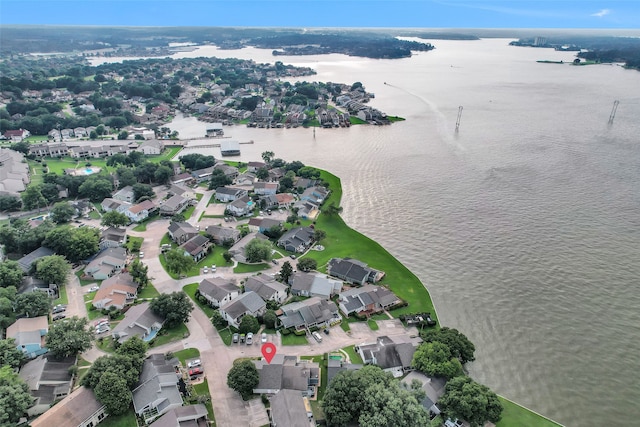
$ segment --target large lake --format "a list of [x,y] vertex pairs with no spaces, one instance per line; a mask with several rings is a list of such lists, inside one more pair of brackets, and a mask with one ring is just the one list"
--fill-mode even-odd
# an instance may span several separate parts
[[[276,156],[327,169],[342,177],[344,217],[348,224],[379,242],[418,275],[432,295],[442,324],[462,330],[477,346],[477,361],[469,366],[472,376],[501,394],[569,426],[637,425],[640,418],[640,145],[640,73],[614,65],[577,66],[535,63],[540,59],[573,61],[572,53],[509,46],[507,39],[487,39],[478,41],[432,41],[437,49],[400,60],[375,60],[338,55],[272,58],[269,51],[251,49],[220,51],[212,46],[178,54],[173,57],[215,56],[249,58],[261,62],[282,62],[314,67],[319,74],[306,79],[350,83],[358,81],[377,96],[370,105],[408,120],[388,126],[354,126],[344,129],[288,129],[249,129],[243,126],[227,127],[225,133],[240,141],[255,140],[254,145],[242,145],[242,160],[257,160],[265,149],[274,151]],[[207,125],[190,117],[177,119],[169,126],[185,137],[202,137]],[[464,107],[459,134],[453,133],[459,105]],[[614,100],[621,101],[613,124],[607,124]]]

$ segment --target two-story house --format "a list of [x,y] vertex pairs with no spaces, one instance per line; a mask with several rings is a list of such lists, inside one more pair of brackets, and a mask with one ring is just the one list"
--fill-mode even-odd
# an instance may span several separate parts
[[282,304],[288,296],[288,286],[276,281],[273,276],[265,274],[258,274],[260,275],[251,276],[246,279],[244,286],[246,291],[251,291],[256,293],[265,301],[273,301],[279,304]]
[[25,357],[31,359],[47,352],[48,350],[45,345],[45,337],[48,332],[48,316],[40,316],[29,318],[21,318],[17,320],[6,329],[6,337],[15,339],[16,348],[23,353]]
[[240,295],[240,288],[227,279],[216,277],[208,278],[201,281],[198,287],[199,295],[206,299],[209,305],[213,307],[219,307],[228,303]]
[[245,293],[220,307],[219,311],[223,318],[232,326],[238,328],[243,316],[250,315],[255,317],[263,315],[266,311],[266,303],[259,295],[253,292],[245,292]]

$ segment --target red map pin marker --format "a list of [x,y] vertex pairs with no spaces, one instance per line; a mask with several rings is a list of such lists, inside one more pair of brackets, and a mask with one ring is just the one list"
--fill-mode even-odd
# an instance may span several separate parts
[[266,343],[262,345],[261,350],[262,354],[266,361],[270,364],[276,353],[276,347],[274,344],[270,343]]

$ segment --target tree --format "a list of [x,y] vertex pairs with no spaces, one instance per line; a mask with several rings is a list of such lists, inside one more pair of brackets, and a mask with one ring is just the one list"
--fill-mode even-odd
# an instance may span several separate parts
[[208,187],[210,190],[214,189],[228,185],[232,183],[232,180],[228,177],[227,177],[222,169],[216,169],[212,172]]
[[179,274],[188,271],[195,266],[195,262],[191,256],[185,254],[183,250],[179,248],[175,248],[168,251],[164,254],[166,262],[167,269],[171,272]]
[[110,211],[103,214],[101,221],[101,225],[111,227],[120,227],[128,225],[130,222],[130,220],[125,214],[115,211]]
[[52,323],[46,336],[46,344],[52,354],[56,357],[65,357],[74,356],[89,349],[94,338],[94,333],[92,329],[88,328],[88,318],[80,318],[75,316]]
[[136,336],[130,338],[123,343],[117,348],[116,353],[117,354],[131,358],[134,362],[140,371],[141,371],[148,347],[148,344],[138,337]]
[[357,371],[343,371],[337,374],[328,385],[322,405],[328,425],[332,425],[343,426],[358,420],[362,411],[365,407],[365,400],[368,388],[374,385],[379,384],[384,387],[389,387],[394,380],[391,374],[383,371],[379,367],[372,365],[368,365]]
[[166,166],[160,165],[156,170],[154,174],[154,181],[159,184],[164,184],[168,183],[170,179],[174,174],[173,169]]
[[117,374],[113,372],[107,372],[103,374],[94,390],[98,400],[105,405],[107,410],[110,415],[117,415],[122,414],[127,411],[131,403],[132,396],[128,389],[126,380],[121,377]]
[[[132,169],[127,167],[121,167],[117,169],[117,173],[119,184],[119,188],[123,188],[127,186],[132,186],[137,183],[137,179]],[[122,157],[126,158],[123,154]]]
[[48,203],[46,199],[41,192],[41,187],[37,185],[31,185],[23,192],[21,194],[22,201],[25,209],[30,210],[42,208],[46,207]]
[[51,300],[48,294],[44,292],[27,292],[29,293],[18,294],[15,301],[15,308],[17,313],[25,315],[27,317],[35,317],[48,315],[51,308]]
[[322,230],[318,229],[315,229],[314,232],[314,240],[315,242],[319,242],[325,238],[326,236],[326,232]]
[[91,366],[87,374],[82,380],[82,385],[86,386],[93,389],[97,386],[101,378],[105,373],[110,372],[115,373],[126,381],[127,386],[129,389],[133,388],[139,379],[141,369],[137,360],[126,355],[116,354],[112,355],[99,357]]
[[148,267],[138,259],[135,259],[129,266],[129,272],[132,277],[133,281],[138,284],[139,287],[143,287],[147,285],[150,281],[148,277]]
[[496,394],[487,387],[474,381],[470,377],[462,376],[451,379],[446,383],[444,395],[438,400],[438,405],[445,414],[450,418],[464,419],[470,423],[471,427],[479,427],[484,425],[486,421],[497,423],[501,418],[503,407]]
[[256,367],[252,361],[247,359],[234,362],[234,363],[227,376],[227,385],[232,389],[239,393],[242,396],[243,400],[248,400],[253,393],[253,389],[259,384],[259,374]]
[[269,173],[267,168],[263,167],[260,167],[256,172],[256,177],[260,180],[264,181],[265,180],[269,177]]
[[50,214],[52,221],[58,224],[65,223],[69,222],[76,213],[75,208],[65,201],[54,204],[52,208]]
[[429,425],[429,414],[422,406],[416,398],[413,393],[399,386],[399,382],[395,381],[389,385],[375,384],[366,389],[364,400],[364,406],[358,419],[358,424],[362,427],[394,426],[413,427],[421,427]]
[[134,195],[134,200],[138,201],[139,200],[143,197],[148,197],[152,198],[156,195],[155,194],[152,187],[151,186],[147,184],[137,183],[132,186],[133,191]]
[[63,226],[54,229],[49,232],[45,240],[45,245],[72,262],[76,262],[87,258],[96,253],[99,249],[99,230],[89,227],[79,228],[75,228],[68,226]]
[[222,329],[228,326],[228,323],[223,317],[217,309],[216,311],[214,311],[211,319],[213,324],[216,329]]
[[267,310],[263,317],[263,322],[264,324],[267,329],[275,329],[275,328],[277,321],[277,316],[274,311],[275,310]]
[[297,265],[299,270],[304,272],[308,272],[317,268],[317,261],[314,259],[305,257],[299,260]]
[[97,175],[88,177],[78,188],[78,194],[82,197],[86,197],[92,202],[100,202],[106,198],[110,197],[113,189],[113,183],[108,179]]
[[260,325],[257,319],[253,316],[249,315],[242,316],[239,326],[239,332],[243,334],[250,333],[248,332],[256,333],[260,330]]
[[412,364],[414,368],[425,373],[430,376],[440,376],[449,379],[463,374],[462,366],[460,362],[457,358],[453,357],[451,351],[447,345],[440,342],[433,342],[429,343],[424,343],[420,345],[414,354]]
[[0,262],[0,287],[5,288],[9,286],[13,286],[17,288],[21,285],[23,277],[23,272],[19,265],[16,261],[8,260]]
[[0,211],[16,211],[21,209],[22,205],[22,201],[20,197],[13,196],[9,195],[0,195]]
[[453,356],[459,359],[462,364],[475,360],[474,354],[475,350],[474,344],[463,334],[456,329],[452,328],[444,327],[438,330],[434,329],[423,330],[420,335],[424,342],[440,342],[448,346]]
[[14,337],[0,340],[0,366],[4,366],[7,365],[16,368],[20,366],[20,364],[24,358],[24,354],[19,350],[17,349]]
[[322,210],[324,213],[330,216],[337,215],[342,212],[342,207],[340,207],[336,206],[334,202],[331,202],[327,207]]
[[271,243],[267,240],[255,238],[248,243],[245,247],[245,257],[249,263],[256,263],[262,261],[269,261],[271,258],[272,247]]
[[6,426],[15,425],[20,418],[24,416],[27,409],[33,405],[33,400],[29,392],[29,388],[25,382],[14,371],[11,366],[2,366],[0,369],[0,425]]
[[177,214],[174,214],[171,218],[170,222],[185,222],[186,220],[185,215],[181,213]]
[[286,284],[293,273],[293,268],[290,263],[289,261],[285,261],[283,264],[279,273],[281,280]]
[[17,296],[17,291],[15,287],[11,286],[5,288],[0,288],[0,328],[5,329],[15,321],[14,303]]
[[165,324],[167,328],[171,328],[180,324],[188,321],[191,311],[195,308],[189,297],[184,292],[180,291],[169,294],[163,294],[151,301],[150,306],[151,310],[160,316],[165,318]]
[[36,277],[50,284],[54,283],[59,286],[67,283],[67,278],[72,268],[64,257],[57,255],[50,255],[39,259],[36,263]]
[[276,154],[272,151],[265,151],[263,152],[262,152],[261,156],[264,162],[268,164],[272,161],[275,155]]

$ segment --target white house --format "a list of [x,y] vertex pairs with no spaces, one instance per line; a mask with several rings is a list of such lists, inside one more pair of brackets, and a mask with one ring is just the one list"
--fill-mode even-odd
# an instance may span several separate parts
[[259,295],[254,292],[247,292],[220,307],[219,311],[223,318],[232,326],[238,328],[243,316],[248,315],[254,316],[256,317],[262,315],[266,312],[266,303]]

